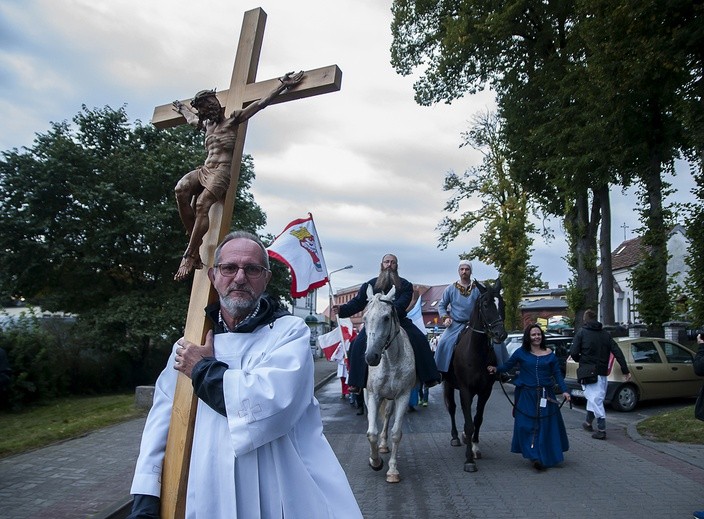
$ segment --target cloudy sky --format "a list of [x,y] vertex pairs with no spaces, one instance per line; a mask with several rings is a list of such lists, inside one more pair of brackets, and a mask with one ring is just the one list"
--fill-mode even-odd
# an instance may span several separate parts
[[[458,145],[474,114],[494,107],[490,91],[447,104],[421,108],[413,102],[413,78],[398,76],[390,66],[390,0],[263,0],[248,2],[229,0],[0,0],[0,109],[5,117],[0,129],[0,151],[31,145],[36,134],[48,131],[50,121],[70,120],[84,104],[91,108],[125,106],[130,120],[150,121],[155,106],[190,97],[199,89],[228,87],[244,11],[261,6],[268,16],[257,79],[269,79],[293,70],[305,70],[335,64],[343,71],[342,88],[339,92],[269,107],[250,121],[244,152],[253,155],[256,175],[253,193],[269,218],[265,231],[276,235],[292,220],[313,213],[329,271],[351,264],[355,267],[331,275],[335,290],[363,282],[377,273],[381,256],[389,251],[399,255],[399,273],[415,283],[440,284],[455,280],[458,254],[478,244],[478,234],[467,234],[446,250],[438,250],[436,228],[448,195],[441,188],[446,171],[461,172],[480,163],[479,153]],[[566,249],[559,222],[552,222],[557,238],[549,244],[536,237],[533,261],[553,288],[568,281],[569,273],[563,259]],[[613,234],[615,243],[630,237],[638,226],[634,194],[613,193]],[[675,181],[680,190],[672,201],[688,200],[692,179],[684,167]],[[497,275],[493,267],[475,262],[475,274],[479,279]],[[327,293],[323,288],[319,297],[320,312],[326,304]],[[174,172],[174,182],[185,172]]]

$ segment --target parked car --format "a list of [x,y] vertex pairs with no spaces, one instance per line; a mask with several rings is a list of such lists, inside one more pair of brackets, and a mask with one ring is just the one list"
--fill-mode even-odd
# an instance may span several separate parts
[[509,355],[510,356],[520,347],[522,343],[523,333],[509,333],[507,337],[504,341],[506,347]]
[[[522,342],[523,333],[509,333],[507,337],[504,341],[509,357],[521,346]],[[506,377],[502,381],[508,382],[512,382],[515,377],[517,376],[518,372],[518,368],[514,368],[506,373]]]
[[[617,362],[611,359],[612,368],[609,375],[605,403],[609,404],[616,410],[625,412],[632,411],[640,401],[682,397],[696,397],[702,384],[701,378],[694,374],[693,363],[695,352],[680,344],[666,339],[647,337],[634,338],[622,337],[614,339],[624,355],[632,377],[630,382],[626,382]],[[576,371],[578,364],[570,358],[567,359],[565,380],[574,397],[583,397],[582,385],[576,380]]]
[[[566,372],[566,361],[569,355],[569,351],[572,343],[573,337],[558,335],[546,334],[546,344],[555,354],[558,358],[563,377]],[[517,349],[521,347],[523,334],[511,334],[506,340],[506,345],[509,355],[512,355]]]

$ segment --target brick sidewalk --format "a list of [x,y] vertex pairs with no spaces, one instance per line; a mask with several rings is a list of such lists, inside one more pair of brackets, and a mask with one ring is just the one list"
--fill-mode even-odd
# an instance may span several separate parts
[[[130,500],[129,491],[145,418],[141,418],[93,432],[81,437],[22,454],[0,459],[0,517],[10,519],[70,519],[107,516],[109,511]],[[315,361],[315,378],[316,390],[336,375],[337,365],[322,358]]]

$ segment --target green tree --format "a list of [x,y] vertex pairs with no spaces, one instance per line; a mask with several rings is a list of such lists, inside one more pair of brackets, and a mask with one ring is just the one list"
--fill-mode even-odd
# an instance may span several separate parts
[[689,211],[686,223],[687,227],[687,235],[690,241],[689,254],[686,259],[689,270],[685,289],[688,299],[689,316],[697,327],[704,327],[704,204],[700,201],[704,200],[704,170],[700,167],[697,171],[693,171],[697,186],[692,191],[693,199],[697,201],[689,205]]
[[[479,245],[464,254],[467,259],[476,258],[497,268],[501,275],[506,312],[506,324],[509,330],[522,328],[519,306],[523,294],[530,289],[542,284],[535,274],[536,268],[529,264],[532,241],[531,235],[538,230],[528,219],[533,213],[527,192],[512,178],[510,163],[507,159],[505,145],[501,138],[501,121],[495,113],[485,112],[475,116],[470,130],[463,134],[463,146],[468,145],[484,154],[480,166],[469,169],[461,176],[451,172],[446,176],[443,189],[453,193],[443,210],[450,214],[459,213],[457,217],[445,216],[438,227],[440,234],[440,246],[444,248],[461,234],[468,232],[478,226],[483,227]],[[482,207],[461,211],[461,206],[469,201],[471,207],[478,196]]]
[[573,297],[578,325],[583,308],[597,304],[597,233],[601,225],[600,247],[605,294],[611,295],[609,264],[610,246],[609,193],[611,185],[627,186],[637,181],[642,186],[646,204],[644,225],[657,263],[657,285],[644,287],[643,298],[662,301],[661,287],[667,287],[663,236],[666,214],[661,201],[666,188],[661,176],[669,172],[678,148],[693,146],[692,139],[681,131],[687,124],[693,135],[702,135],[702,2],[688,2],[583,0],[574,2],[533,0],[493,4],[475,1],[396,0],[392,7],[392,63],[402,75],[422,67],[422,74],[415,85],[416,101],[425,105],[442,100],[447,102],[489,86],[495,90],[514,170],[546,213],[563,217],[570,245],[570,264],[575,275]]
[[[596,255],[596,235],[601,215],[599,210],[609,171],[594,164],[596,130],[589,143],[574,138],[586,134],[584,110],[588,97],[579,93],[580,79],[583,75],[583,60],[575,31],[577,24],[573,2],[533,1],[492,5],[480,2],[396,0],[393,5],[392,42],[392,62],[400,74],[409,74],[418,66],[424,71],[415,85],[417,103],[428,104],[442,100],[447,102],[489,86],[495,90],[513,173],[543,212],[563,218],[571,249],[572,266],[582,299],[574,310],[578,312],[597,299]],[[585,149],[590,152],[588,158],[581,155]]]
[[581,36],[588,51],[588,78],[601,94],[605,122],[611,141],[607,152],[613,167],[628,174],[640,187],[643,244],[649,252],[634,273],[632,283],[640,301],[638,309],[642,320],[652,326],[660,326],[672,315],[672,298],[668,291],[667,272],[667,236],[673,222],[670,209],[662,204],[670,188],[666,177],[674,174],[674,161],[697,144],[686,134],[689,130],[701,136],[703,110],[701,101],[704,35],[702,30],[704,7],[701,2],[685,1],[583,0],[577,3],[581,21]]
[[[4,274],[0,280],[0,292],[24,299],[47,310],[69,312],[78,315],[78,327],[84,346],[127,352],[136,362],[142,360],[155,348],[168,348],[181,334],[187,311],[190,283],[175,283],[173,278],[186,239],[173,196],[173,186],[181,176],[204,161],[202,135],[185,126],[160,131],[149,125],[129,124],[124,107],[118,110],[108,108],[90,110],[85,107],[73,119],[75,130],[68,122],[54,123],[47,133],[38,135],[30,148],[3,152],[0,164],[0,268]],[[251,156],[243,159],[232,226],[256,233],[265,223],[265,215],[250,193],[254,172]],[[279,279],[272,285],[275,291],[286,285],[286,279]]]

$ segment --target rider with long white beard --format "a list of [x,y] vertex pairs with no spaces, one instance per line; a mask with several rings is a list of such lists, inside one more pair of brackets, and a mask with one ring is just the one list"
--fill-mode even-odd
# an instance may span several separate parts
[[[398,275],[398,261],[396,256],[392,254],[386,254],[382,259],[379,275],[362,284],[357,295],[352,299],[343,305],[333,307],[333,311],[337,312],[340,317],[349,317],[364,310],[368,302],[367,297],[367,286],[373,287],[373,293],[388,293],[392,286],[396,288],[395,293],[394,303],[402,328],[406,331],[414,351],[415,360],[418,379],[429,387],[436,385],[440,382],[440,374],[437,369],[427,338],[407,316],[407,310],[413,298],[413,284]],[[351,392],[358,392],[366,386],[367,366],[364,356],[366,350],[367,338],[363,328],[350,346],[349,357],[350,367],[347,381]]]

